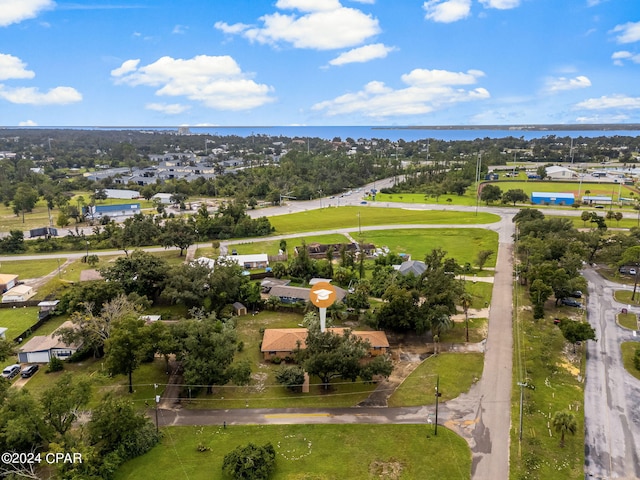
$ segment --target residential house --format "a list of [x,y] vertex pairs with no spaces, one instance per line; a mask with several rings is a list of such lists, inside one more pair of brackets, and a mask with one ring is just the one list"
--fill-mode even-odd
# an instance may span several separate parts
[[127,203],[129,204],[106,205],[99,205],[83,207],[83,214],[87,217],[93,219],[99,219],[106,216],[111,217],[129,217],[141,212],[141,207],[139,203]]
[[412,260],[408,260],[403,262],[399,265],[394,267],[399,273],[403,275],[407,275],[412,274],[417,277],[421,276],[426,270],[427,268],[424,262]]
[[22,284],[24,285],[19,285],[12,288],[3,294],[2,298],[2,303],[24,302],[28,300],[36,294],[36,291],[30,286]]
[[[292,355],[295,350],[299,348],[302,349],[306,348],[306,338],[309,331],[305,328],[285,328],[281,329],[265,329],[261,346],[261,350],[264,360],[269,360],[275,357],[284,358]],[[384,331],[351,331],[352,334],[369,342],[370,346],[369,355],[374,356],[386,354],[389,350],[389,342]],[[347,329],[343,328],[329,328],[326,330],[336,334],[344,334]]]
[[3,293],[13,288],[16,284],[19,275],[11,274],[0,274],[0,293]]
[[[270,290],[269,295],[278,297],[282,303],[293,304],[299,302],[306,302],[310,301],[310,289],[302,287],[295,287],[280,285],[275,285]],[[347,293],[346,290],[339,287],[334,287],[336,294],[336,301],[338,302],[343,300]]]
[[63,341],[57,332],[62,328],[71,328],[74,324],[70,321],[66,321],[55,331],[51,335],[37,336],[33,337],[18,350],[18,361],[21,363],[47,363],[54,357],[62,359],[66,359],[76,352],[82,345],[68,344]]

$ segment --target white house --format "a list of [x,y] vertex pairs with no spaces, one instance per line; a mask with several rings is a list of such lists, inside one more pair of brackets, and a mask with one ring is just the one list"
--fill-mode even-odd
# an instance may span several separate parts
[[25,285],[19,285],[12,288],[5,293],[2,297],[2,303],[21,302],[26,301],[35,295],[36,291],[32,287]]
[[[54,357],[65,359],[69,357],[79,349],[79,345],[72,344],[70,345],[65,343],[56,332],[57,330],[50,335],[42,336],[34,336],[24,345],[18,350],[18,361],[21,363],[48,363]],[[66,321],[58,328],[68,328],[73,327],[72,321]]]
[[550,166],[546,168],[546,174],[548,178],[555,179],[569,179],[576,178],[578,173],[565,167],[559,166]]
[[168,193],[157,193],[151,197],[152,200],[164,205],[172,204],[171,200],[172,194]]
[[245,269],[260,268],[265,268],[269,266],[268,256],[266,253],[264,254],[232,255],[229,255],[221,258],[227,261],[235,262],[239,265]]

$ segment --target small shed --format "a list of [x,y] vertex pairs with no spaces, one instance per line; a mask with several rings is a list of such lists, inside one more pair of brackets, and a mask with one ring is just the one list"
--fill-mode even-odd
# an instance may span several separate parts
[[28,300],[35,295],[35,291],[32,286],[22,285],[18,285],[7,291],[2,297],[2,303],[23,302]]
[[236,302],[233,304],[234,312],[237,316],[239,316],[247,315],[247,308],[240,302]]
[[531,203],[538,205],[573,205],[575,201],[574,193],[550,192],[532,192],[531,197]]
[[6,331],[9,329],[6,327],[0,327],[0,339],[6,339]]

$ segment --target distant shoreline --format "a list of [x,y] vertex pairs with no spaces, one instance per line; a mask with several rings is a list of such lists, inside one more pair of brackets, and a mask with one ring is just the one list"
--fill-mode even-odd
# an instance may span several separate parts
[[440,126],[436,125],[428,126],[375,126],[369,127],[373,130],[493,130],[516,131],[636,131],[640,130],[640,124],[552,124],[546,125],[444,125]]

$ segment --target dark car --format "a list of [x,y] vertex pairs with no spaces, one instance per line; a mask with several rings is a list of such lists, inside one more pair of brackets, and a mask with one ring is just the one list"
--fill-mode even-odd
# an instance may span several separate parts
[[39,367],[38,365],[28,365],[28,366],[24,368],[21,372],[21,377],[24,378],[29,378],[35,374],[38,371]]
[[582,304],[573,299],[569,298],[563,298],[561,302],[563,305],[573,307],[582,307]]
[[570,297],[577,298],[582,298],[583,294],[582,291],[577,290],[570,293]]

